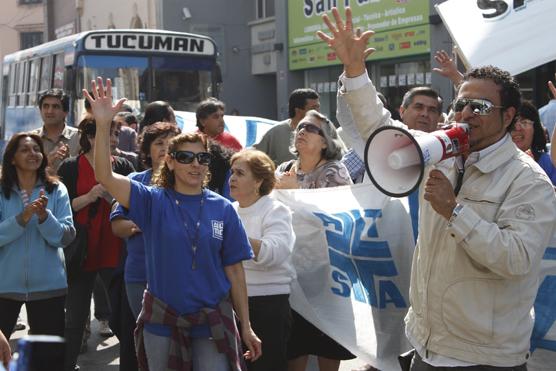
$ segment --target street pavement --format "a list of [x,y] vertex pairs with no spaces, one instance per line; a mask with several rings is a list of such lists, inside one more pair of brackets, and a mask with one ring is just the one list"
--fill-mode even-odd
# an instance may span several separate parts
[[[114,336],[106,338],[99,335],[99,322],[94,318],[91,323],[91,335],[88,341],[88,351],[80,355],[78,361],[82,371],[119,371],[119,344],[117,338]],[[349,361],[341,362],[340,371],[350,371],[356,368],[360,367],[365,363],[360,360],[357,359]],[[17,341],[22,337],[26,335],[28,331],[28,325],[25,330],[17,331],[12,335],[10,340],[12,351],[17,351]],[[315,359],[311,359],[306,371],[318,371],[318,367]],[[21,315],[27,324],[26,317],[25,307],[23,305]]]

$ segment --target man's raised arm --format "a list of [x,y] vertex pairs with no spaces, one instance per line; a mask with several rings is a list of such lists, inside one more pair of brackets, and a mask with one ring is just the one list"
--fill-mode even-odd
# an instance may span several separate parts
[[[338,119],[345,132],[352,136],[358,135],[362,141],[366,141],[373,131],[383,125],[402,125],[391,120],[390,113],[384,107],[378,96],[375,88],[367,75],[365,60],[376,49],[368,47],[369,38],[375,33],[370,30],[363,32],[353,29],[351,8],[347,7],[345,14],[345,23],[336,7],[331,10],[335,24],[333,24],[327,14],[323,15],[323,20],[331,34],[330,36],[318,30],[317,34],[321,40],[327,43],[344,66],[344,72],[340,77],[339,87],[337,95]],[[363,155],[357,145],[356,151],[362,159]]]

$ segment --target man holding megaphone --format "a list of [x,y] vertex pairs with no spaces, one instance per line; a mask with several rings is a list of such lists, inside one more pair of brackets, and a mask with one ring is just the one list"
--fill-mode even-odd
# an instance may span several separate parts
[[[416,350],[400,364],[413,371],[454,369],[479,370],[525,370],[529,355],[529,343],[534,321],[532,310],[538,287],[540,262],[553,231],[556,218],[556,197],[548,178],[536,163],[514,145],[509,134],[521,97],[518,84],[507,72],[490,66],[473,69],[465,75],[453,105],[456,122],[465,124],[468,151],[454,161],[438,163],[423,161],[423,181],[419,185],[420,201],[419,235],[413,258],[410,288],[410,306],[406,319],[406,335]],[[353,116],[353,123],[364,141],[383,127],[391,125],[407,132],[407,126],[392,119],[376,96],[376,91],[366,72],[365,59],[375,50],[366,46],[373,31],[359,32],[353,30],[351,11],[346,9],[345,23],[336,8],[333,8],[334,24],[326,15],[322,17],[332,35],[318,31],[319,37],[329,45],[344,65],[344,72],[340,78],[339,100],[345,100]],[[386,158],[379,156],[368,161],[387,162]],[[431,150],[418,142],[419,149],[424,152]]]

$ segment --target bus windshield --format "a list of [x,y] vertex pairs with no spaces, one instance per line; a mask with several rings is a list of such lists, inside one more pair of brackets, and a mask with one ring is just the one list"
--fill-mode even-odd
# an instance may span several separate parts
[[[141,112],[147,103],[148,57],[101,56],[103,55],[81,55],[78,60],[77,83],[77,91],[79,92],[83,89],[90,90],[90,81],[98,76],[111,79],[113,87],[113,95],[114,99],[127,98],[127,103]],[[78,104],[78,110],[83,110],[83,103]],[[78,112],[78,117],[82,117],[82,112]]]
[[169,56],[163,57],[152,57],[152,66],[154,78],[152,100],[161,100],[168,101],[175,110],[188,111],[195,111],[199,102],[211,96],[212,96],[212,88],[211,73],[213,66],[213,62],[209,60],[198,58],[184,58]]
[[[90,89],[90,81],[98,76],[111,79],[113,87],[113,98],[118,99],[124,97],[128,99],[127,103],[136,110],[142,112],[148,102],[159,100],[168,101],[175,110],[194,111],[199,102],[211,96],[212,90],[211,72],[213,67],[210,60],[168,56],[158,57],[138,57],[95,55],[81,55],[78,60],[77,83],[78,92],[82,89]],[[78,104],[78,109],[82,109],[83,104]],[[148,67],[150,58],[151,68]],[[78,117],[82,116],[80,111]]]

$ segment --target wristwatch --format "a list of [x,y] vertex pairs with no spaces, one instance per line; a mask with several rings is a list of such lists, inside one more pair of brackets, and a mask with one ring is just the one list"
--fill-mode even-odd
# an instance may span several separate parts
[[452,224],[461,211],[463,209],[464,205],[458,203],[454,208],[449,220],[449,224]]

